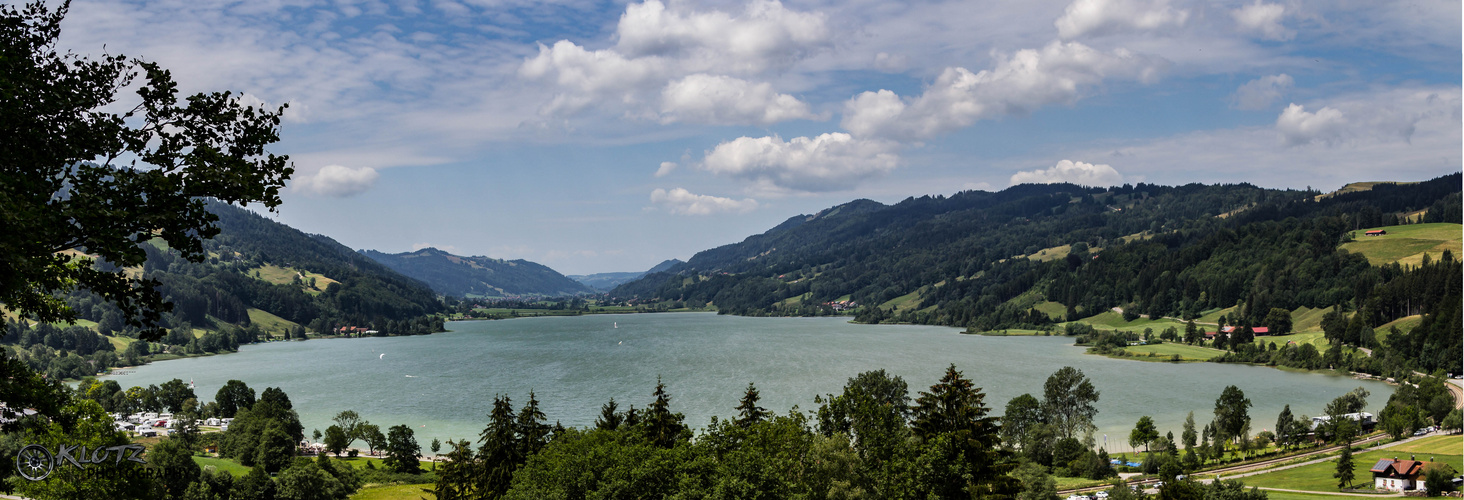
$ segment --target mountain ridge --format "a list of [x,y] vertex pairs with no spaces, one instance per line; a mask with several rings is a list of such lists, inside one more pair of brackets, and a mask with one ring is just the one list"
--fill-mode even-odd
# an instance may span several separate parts
[[502,297],[533,295],[553,296],[595,292],[592,288],[571,279],[544,265],[521,259],[508,260],[479,256],[460,256],[432,247],[428,247],[410,252],[389,254],[366,248],[356,252],[395,271],[425,283],[439,294],[457,297],[479,296]]

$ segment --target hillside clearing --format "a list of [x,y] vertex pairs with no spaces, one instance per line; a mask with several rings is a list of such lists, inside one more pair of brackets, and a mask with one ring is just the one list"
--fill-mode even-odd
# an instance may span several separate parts
[[249,308],[247,309],[251,324],[259,326],[263,330],[272,333],[282,333],[288,329],[294,328],[297,324],[263,310],[255,308]]
[[[1424,254],[1429,254],[1432,259],[1437,259],[1446,251],[1450,251],[1457,257],[1464,249],[1464,225],[1453,223],[1429,223],[1361,229],[1350,233],[1354,241],[1342,244],[1339,249],[1362,254],[1374,265],[1382,265],[1396,262],[1403,265],[1417,265],[1421,263]],[[1373,230],[1382,230],[1388,233],[1380,236],[1366,236],[1365,232]]]

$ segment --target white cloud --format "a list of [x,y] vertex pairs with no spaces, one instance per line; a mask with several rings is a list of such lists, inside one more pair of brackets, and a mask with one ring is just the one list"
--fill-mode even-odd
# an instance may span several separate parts
[[566,91],[557,95],[543,110],[547,114],[574,113],[593,103],[604,102],[631,104],[639,100],[637,93],[649,83],[661,81],[668,71],[666,61],[660,57],[627,58],[612,50],[591,51],[566,40],[560,40],[551,47],[540,45],[538,55],[525,61],[520,69],[520,75],[529,79],[550,80]]
[[678,163],[666,161],[660,164],[653,177],[659,178],[668,175],[678,167]]
[[1119,185],[1123,183],[1123,177],[1116,169],[1106,164],[1094,164],[1082,162],[1076,162],[1064,159],[1051,168],[1028,171],[1020,171],[1011,176],[1010,181],[1012,185],[1028,183],[1041,184],[1064,183],[1071,183],[1084,186],[1096,186],[1101,187]]
[[722,11],[697,12],[684,8],[685,3],[673,2],[669,7],[658,0],[648,0],[642,3],[628,5],[617,26],[617,50],[632,57],[661,56],[674,58],[691,67],[689,71],[705,71],[713,69],[734,74],[758,74],[770,68],[784,67],[829,43],[830,33],[822,14],[798,12],[786,9],[779,0],[751,0],[737,17]]
[[1285,27],[1281,23],[1285,15],[1285,6],[1278,4],[1264,3],[1260,0],[1255,0],[1255,2],[1232,11],[1231,15],[1242,31],[1259,35],[1263,39],[1278,41],[1286,41],[1294,37],[1295,32]]
[[667,84],[662,93],[662,123],[681,122],[716,124],[746,124],[767,125],[793,119],[817,119],[807,104],[790,95],[775,93],[769,83],[753,83],[733,77],[698,73]]
[[810,192],[821,192],[848,189],[865,179],[885,174],[899,165],[898,144],[888,140],[856,138],[846,133],[827,133],[814,137],[797,137],[785,142],[776,135],[758,138],[743,137],[720,144],[706,154],[702,162],[703,168],[715,174],[743,178],[779,188]]
[[978,120],[1026,114],[1046,105],[1074,103],[1089,89],[1110,76],[1151,82],[1168,62],[1119,49],[1112,52],[1102,52],[1076,42],[1053,42],[1041,49],[1026,49],[999,60],[994,68],[975,73],[960,67],[947,68],[920,96],[906,101],[891,91],[863,92],[846,103],[842,126],[856,135],[921,140],[968,126]]
[[1292,103],[1277,117],[1276,128],[1285,144],[1294,146],[1318,142],[1333,144],[1342,140],[1348,126],[1347,121],[1342,112],[1330,107],[1323,107],[1314,113],[1305,111],[1303,106]]
[[1248,110],[1258,110],[1268,108],[1294,85],[1294,79],[1285,73],[1276,75],[1266,76],[1248,82],[1237,89],[1233,97],[1235,107]]
[[874,61],[874,68],[880,71],[890,73],[897,73],[905,71],[910,65],[909,57],[904,55],[894,55],[884,52],[880,52],[876,54]]
[[362,193],[373,187],[379,175],[375,169],[368,167],[351,168],[339,165],[328,165],[318,170],[314,175],[306,176],[298,176],[292,181],[291,188],[310,195],[326,197],[346,197]]
[[1173,27],[1183,26],[1189,15],[1189,11],[1170,7],[1168,0],[1075,0],[1067,7],[1063,16],[1054,22],[1062,39],[1071,39],[1086,35],[1103,35],[1126,31],[1153,31]]
[[[720,11],[695,11],[677,1],[668,6],[657,0],[628,5],[617,26],[614,47],[594,51],[564,39],[549,46],[540,45],[538,54],[525,59],[518,71],[523,79],[552,82],[560,92],[540,110],[544,115],[571,115],[593,106],[641,119],[659,118],[663,122],[690,122],[716,124],[769,124],[787,120],[814,118],[807,105],[792,96],[775,92],[769,83],[755,83],[742,78],[781,71],[829,45],[830,35],[822,14],[791,11],[775,0],[751,0],[739,16]],[[662,107],[654,108],[658,96]]]
[[650,198],[653,203],[664,205],[671,213],[681,215],[708,215],[716,213],[746,213],[757,208],[759,202],[750,198],[736,200],[729,198],[694,194],[682,188],[675,188],[669,191],[657,188],[653,191]]

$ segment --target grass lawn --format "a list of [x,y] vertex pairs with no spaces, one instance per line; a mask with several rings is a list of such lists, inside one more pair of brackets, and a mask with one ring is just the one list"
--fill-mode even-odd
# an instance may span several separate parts
[[[1343,244],[1340,248],[1356,253],[1362,253],[1374,266],[1395,262],[1406,265],[1416,265],[1420,263],[1424,253],[1430,254],[1435,260],[1446,250],[1451,250],[1457,257],[1464,248],[1464,225],[1452,223],[1429,223],[1364,229],[1351,232],[1354,241]],[[1377,229],[1387,230],[1388,234],[1380,236],[1365,236],[1365,231]]]
[[1155,353],[1155,361],[1170,361],[1175,354],[1180,355],[1182,360],[1194,360],[1199,361],[1208,360],[1224,353],[1220,350],[1177,343],[1167,343],[1156,345],[1131,346],[1125,348],[1126,352],[1131,353],[1134,357],[1143,359],[1147,357],[1149,353]]
[[198,456],[196,455],[191,458],[202,468],[213,467],[217,470],[227,472],[236,477],[241,477],[247,474],[252,468],[244,466],[230,459]]
[[1458,435],[1447,435],[1430,437],[1390,448],[1392,450],[1396,450],[1400,453],[1406,453],[1422,455],[1450,455],[1460,453],[1464,448],[1464,436]]
[[1321,331],[1321,323],[1323,316],[1330,310],[1327,308],[1320,308],[1314,309],[1303,306],[1292,312],[1292,331],[1297,332]]
[[246,275],[254,276],[254,272],[258,272],[258,278],[274,284],[290,284],[298,275],[302,275],[307,282],[309,278],[316,278],[315,288],[302,287],[303,290],[312,295],[319,295],[329,284],[338,282],[321,274],[293,268],[288,268],[269,264],[246,271]]
[[[1337,479],[1333,477],[1336,467],[1335,459],[1328,461],[1295,468],[1242,478],[1248,485],[1308,491],[1337,491]],[[1372,476],[1369,470],[1378,460],[1397,457],[1407,459],[1408,453],[1394,448],[1355,454],[1353,458],[1354,468],[1354,485],[1370,485]],[[1459,471],[1464,460],[1460,455],[1439,455],[1432,455],[1435,460],[1447,463]],[[1417,457],[1426,461],[1429,457]]]
[[392,485],[363,487],[348,498],[352,500],[415,500],[424,498],[429,500],[437,498],[430,492],[436,485],[430,484],[423,484]]
[[[1312,494],[1273,491],[1265,491],[1268,500],[1344,500],[1357,497],[1350,497],[1334,495]],[[1253,484],[1246,482],[1247,489]],[[1249,478],[1240,478],[1243,482]]]
[[133,338],[120,336],[109,336],[111,337],[106,337],[116,351],[120,352],[125,350],[129,344],[138,340]]
[[1081,488],[1105,484],[1109,481],[1097,481],[1081,477],[1055,477],[1056,487],[1059,490]]
[[[384,457],[377,457],[359,456],[354,458],[348,457],[344,457],[336,458],[332,456],[332,459],[345,463],[356,469],[364,469],[369,461],[375,469],[385,469]],[[420,461],[420,466],[424,471],[432,469],[432,462],[428,461]]]

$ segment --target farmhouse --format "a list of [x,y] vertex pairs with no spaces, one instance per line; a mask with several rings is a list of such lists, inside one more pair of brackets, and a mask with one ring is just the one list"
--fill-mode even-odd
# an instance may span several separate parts
[[1425,467],[1432,463],[1414,460],[1401,460],[1395,459],[1381,459],[1370,470],[1374,476],[1375,490],[1405,491],[1425,488],[1424,473]]
[[1371,230],[1365,232],[1365,236],[1379,236],[1388,234],[1386,230]]

